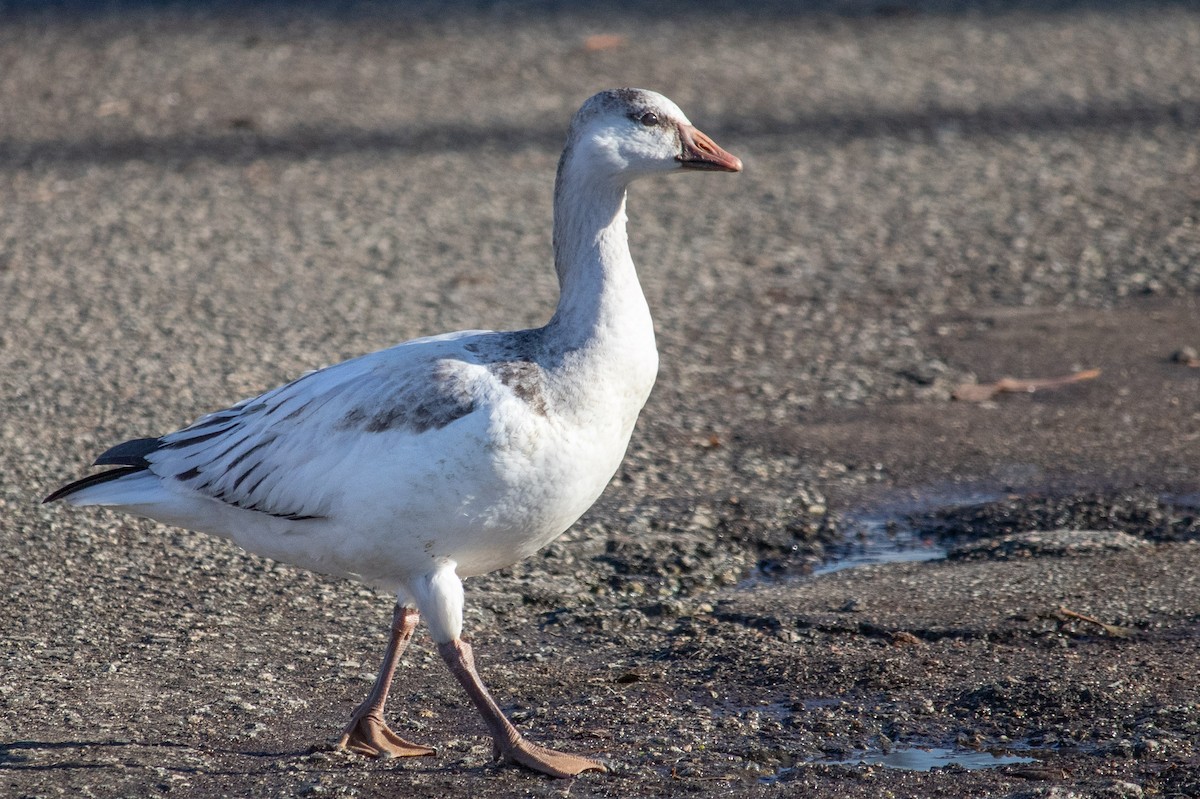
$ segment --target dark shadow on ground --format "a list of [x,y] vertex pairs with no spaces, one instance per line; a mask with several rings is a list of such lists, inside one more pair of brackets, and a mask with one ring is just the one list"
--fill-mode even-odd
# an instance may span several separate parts
[[505,16],[539,16],[568,13],[626,21],[630,19],[667,19],[684,14],[727,15],[805,19],[837,18],[850,19],[893,19],[937,15],[1071,14],[1098,11],[1124,13],[1140,13],[1165,8],[1200,9],[1197,0],[1145,0],[1135,3],[1112,0],[812,0],[764,0],[749,5],[741,0],[690,0],[686,2],[655,2],[651,0],[602,0],[593,3],[582,0],[533,0],[529,2],[487,2],[483,0],[440,0],[352,2],[329,0],[236,2],[225,0],[0,0],[0,17],[32,16],[52,19],[52,15],[63,14],[108,16],[131,13],[162,12],[243,17],[271,14],[349,18],[377,15],[415,17],[501,14]]
[[[327,127],[300,127],[280,133],[257,133],[252,120],[240,119],[227,122],[227,129],[163,136],[101,137],[26,141],[0,138],[0,166],[21,167],[36,164],[109,164],[135,161],[165,163],[210,159],[222,163],[249,163],[262,158],[293,160],[357,153],[401,152],[415,155],[496,148],[558,149],[563,141],[560,130],[542,126],[493,125],[485,128],[458,125],[414,126],[385,130]],[[1200,102],[1179,101],[1168,103],[1133,103],[1103,106],[1005,106],[973,110],[930,108],[911,111],[808,114],[785,119],[740,116],[730,119],[713,119],[705,129],[724,140],[787,137],[840,141],[858,138],[932,136],[948,132],[962,137],[997,137],[1070,131],[1129,131],[1161,126],[1192,130],[1200,128]]]

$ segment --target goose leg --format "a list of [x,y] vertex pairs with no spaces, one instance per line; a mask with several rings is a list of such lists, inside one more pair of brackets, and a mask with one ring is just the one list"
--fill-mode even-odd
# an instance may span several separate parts
[[591,759],[542,747],[525,740],[503,714],[484,686],[476,670],[470,645],[457,637],[447,642],[438,644],[439,652],[456,678],[464,688],[482,715],[494,741],[494,753],[496,757],[557,778],[573,777],[587,770],[607,771],[601,763]]
[[379,672],[372,689],[365,701],[356,708],[338,743],[338,748],[373,757],[409,757],[437,754],[433,748],[409,742],[395,734],[384,721],[383,712],[398,660],[412,637],[419,620],[419,611],[397,604],[394,609],[390,640]]

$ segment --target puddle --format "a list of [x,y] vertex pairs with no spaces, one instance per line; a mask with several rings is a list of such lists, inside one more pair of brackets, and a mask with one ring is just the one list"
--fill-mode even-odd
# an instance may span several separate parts
[[1200,511],[1200,492],[1192,492],[1194,493],[1172,494],[1168,493],[1163,496],[1164,500],[1194,511]]
[[1017,530],[1092,529],[1118,529],[1153,540],[1182,540],[1200,537],[1200,521],[1196,517],[1200,503],[1200,493],[1157,494],[1124,492],[1117,496],[1096,489],[1036,488],[998,490],[992,485],[950,483],[883,497],[867,506],[841,513],[839,527],[846,532],[842,540],[826,544],[823,561],[814,556],[764,559],[741,585],[747,588],[793,578],[811,578],[869,565],[932,561],[946,558],[950,543]]
[[848,758],[819,758],[805,761],[801,764],[782,768],[772,775],[760,777],[758,781],[765,784],[774,784],[794,778],[798,772],[806,766],[818,765],[854,767],[859,766],[877,766],[890,769],[925,772],[948,767],[967,770],[991,769],[1009,765],[1037,763],[1037,758],[1014,754],[1009,751],[993,751],[957,748],[911,746],[893,748],[886,753],[880,750],[861,751]]
[[889,515],[851,518],[850,525],[858,530],[853,540],[834,547],[832,556],[823,563],[813,568],[811,574],[817,576],[867,565],[892,563],[929,561],[944,558],[948,550],[934,538],[923,534],[908,524]]
[[934,747],[928,748],[894,748],[886,753],[879,751],[866,751],[845,759],[818,759],[807,762],[814,765],[875,765],[893,769],[913,771],[928,771],[949,766],[953,766],[969,770],[994,768],[1006,765],[1037,762],[1035,758],[1007,753]]
[[845,514],[844,524],[851,533],[844,543],[830,547],[831,556],[811,570],[812,577],[867,565],[938,560],[946,557],[948,549],[938,538],[913,526],[912,519],[938,511],[954,510],[997,501],[1005,497],[1004,493],[972,486],[953,485],[923,490],[919,493],[876,505],[869,509]]

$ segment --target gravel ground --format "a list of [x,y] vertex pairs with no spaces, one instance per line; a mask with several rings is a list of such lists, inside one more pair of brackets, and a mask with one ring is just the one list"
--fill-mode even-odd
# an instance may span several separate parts
[[[1200,369],[1191,364],[1200,345],[1200,13],[1197,3],[842,2],[735,7],[733,3],[332,4],[0,4],[0,577],[11,611],[0,624],[0,794],[16,796],[760,796],[1119,797],[1200,795]],[[511,716],[537,740],[604,758],[612,772],[559,783],[491,763],[480,723],[421,633],[404,661],[389,713],[401,734],[439,746],[438,758],[376,763],[331,752],[330,744],[368,687],[384,643],[390,601],[370,591],[248,555],[218,540],[106,512],[37,504],[112,442],[163,432],[312,368],[419,335],[468,327],[512,328],[543,323],[556,299],[549,254],[550,184],[569,115],[593,91],[621,84],[662,90],[747,167],[742,176],[690,176],[635,187],[630,203],[632,244],[658,328],[663,370],[622,469],[598,505],[564,537],[524,564],[468,583],[468,623],[484,675]],[[983,770],[906,771],[836,762],[929,746],[1014,753],[1034,760]],[[949,559],[810,573],[857,538],[903,535],[949,551]],[[950,399],[959,384],[1063,376],[1092,368],[1097,378],[970,403]]]

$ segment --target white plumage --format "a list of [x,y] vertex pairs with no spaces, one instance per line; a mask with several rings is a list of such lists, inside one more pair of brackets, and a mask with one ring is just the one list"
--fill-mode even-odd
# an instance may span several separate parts
[[561,291],[557,312],[544,328],[509,332],[469,331],[419,339],[319,370],[162,437],[125,442],[102,455],[96,464],[120,467],[70,484],[49,496],[79,505],[110,505],[161,521],[226,537],[251,551],[320,572],[360,579],[398,594],[393,636],[377,685],[342,735],[342,746],[371,754],[431,754],[433,750],[403,741],[386,728],[381,713],[397,658],[422,613],[442,655],[479,707],[496,741],[497,755],[558,777],[602,767],[595,761],[542,748],[520,737],[495,706],[475,673],[469,647],[462,640],[462,578],[502,568],[530,555],[567,529],[596,500],[623,458],[634,423],[653,385],[658,364],[652,323],[630,255],[625,230],[625,187],[635,177],[687,168],[738,172],[742,164],[694,128],[671,101],[651,91],[624,89],[600,93],[586,102],[572,122],[555,185],[554,255]]

